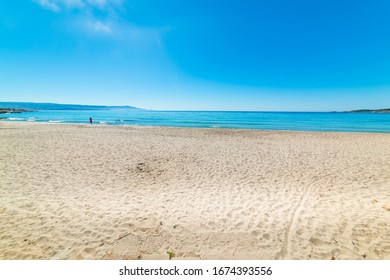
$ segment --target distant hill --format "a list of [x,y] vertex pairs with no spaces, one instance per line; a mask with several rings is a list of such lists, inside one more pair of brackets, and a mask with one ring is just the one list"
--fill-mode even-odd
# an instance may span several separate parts
[[378,109],[374,110],[366,109],[362,109],[349,111],[347,112],[356,113],[390,113],[390,108],[386,109]]
[[116,109],[140,109],[135,107],[129,106],[112,106],[94,105],[90,105],[68,104],[45,103],[22,102],[0,102],[0,108],[13,108],[29,110],[93,110]]

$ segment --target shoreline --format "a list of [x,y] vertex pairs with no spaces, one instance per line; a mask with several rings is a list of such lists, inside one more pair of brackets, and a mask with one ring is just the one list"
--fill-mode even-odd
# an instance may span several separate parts
[[0,259],[168,259],[167,250],[174,250],[177,259],[390,259],[390,195],[388,191],[390,184],[390,135],[386,133],[346,132],[312,132],[210,128],[202,129],[196,128],[141,126],[118,126],[79,124],[13,122],[1,121],[0,126],[0,213],[3,225],[0,229]]
[[353,134],[379,134],[390,135],[390,132],[362,131],[330,131],[308,130],[297,130],[277,129],[271,130],[273,129],[260,129],[252,128],[254,129],[244,128],[217,127],[193,127],[175,126],[171,126],[135,125],[127,124],[119,125],[115,125],[101,124],[93,123],[92,125],[88,123],[77,123],[55,122],[47,122],[25,121],[10,121],[4,120],[0,118],[0,123],[14,123],[38,125],[42,124],[55,125],[87,126],[102,127],[118,127],[141,128],[159,128],[164,129],[162,128],[181,129],[191,129],[222,130],[252,131],[267,132],[288,132],[295,133],[293,132],[304,133],[339,133],[344,134],[342,133]]

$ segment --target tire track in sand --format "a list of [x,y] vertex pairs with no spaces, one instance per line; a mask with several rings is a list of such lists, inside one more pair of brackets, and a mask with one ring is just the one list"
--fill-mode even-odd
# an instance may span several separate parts
[[290,222],[288,226],[286,231],[284,244],[282,249],[275,257],[275,259],[287,259],[287,260],[291,259],[292,243],[293,232],[296,232],[295,228],[299,217],[302,211],[304,205],[308,197],[309,192],[312,186],[316,183],[326,178],[336,174],[352,168],[361,163],[361,162],[356,163],[350,166],[336,171],[325,175],[315,180],[308,184],[306,188],[305,188],[297,205],[293,210],[291,215]]

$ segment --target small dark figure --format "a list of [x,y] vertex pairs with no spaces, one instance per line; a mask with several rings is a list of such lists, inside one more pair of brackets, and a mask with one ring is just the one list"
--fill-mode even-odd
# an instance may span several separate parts
[[91,117],[90,119],[90,123],[92,126],[93,121]]

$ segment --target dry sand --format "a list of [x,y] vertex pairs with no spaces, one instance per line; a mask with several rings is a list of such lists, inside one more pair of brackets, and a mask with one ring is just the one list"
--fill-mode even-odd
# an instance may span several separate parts
[[173,249],[177,258],[206,259],[390,259],[390,134],[249,131],[243,130],[128,127],[0,122],[0,259],[167,259],[167,249]]

